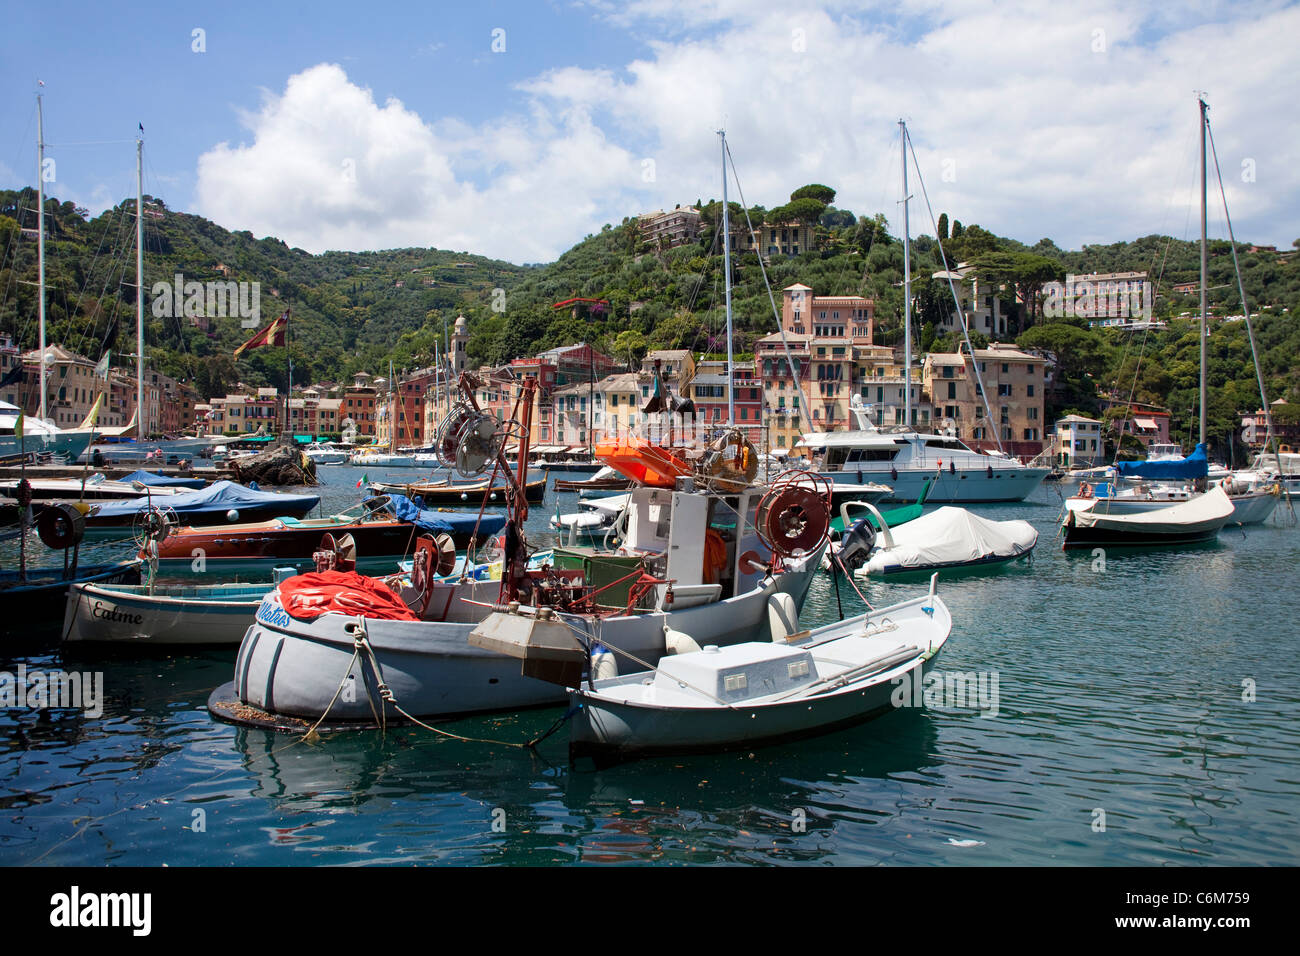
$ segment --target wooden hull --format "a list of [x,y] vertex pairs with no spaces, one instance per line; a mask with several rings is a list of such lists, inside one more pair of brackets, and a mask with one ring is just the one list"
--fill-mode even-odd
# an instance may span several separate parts
[[274,585],[268,582],[261,584],[157,587],[152,595],[142,586],[126,588],[94,584],[77,584],[69,590],[64,620],[64,642],[69,643],[102,643],[140,645],[237,645],[251,623],[262,598]]

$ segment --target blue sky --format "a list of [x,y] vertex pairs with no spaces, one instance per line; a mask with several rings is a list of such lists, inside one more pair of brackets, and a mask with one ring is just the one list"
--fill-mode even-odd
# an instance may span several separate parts
[[[551,3],[418,4],[138,4],[131,13],[113,4],[57,2],[14,7],[0,45],[0,186],[33,182],[36,78],[45,80],[46,139],[58,173],[50,193],[99,210],[133,193],[135,123],[146,127],[146,190],[180,208],[311,249],[430,245],[524,261],[547,261],[607,221],[719,194],[715,128],[725,122],[748,201],[773,206],[804,182],[824,182],[840,190],[839,206],[896,219],[898,160],[894,121],[907,117],[935,209],[1031,243],[1046,235],[1069,247],[1162,232],[1188,237],[1194,168],[1195,89],[1207,89],[1238,236],[1287,247],[1300,232],[1300,122],[1294,107],[1294,44],[1300,33],[1297,5],[1275,2],[1179,5],[1089,2],[1064,8],[1031,0],[995,6],[958,0],[782,2],[636,0]],[[915,232],[929,231],[924,211],[914,210]],[[206,50],[193,52],[196,28]]]

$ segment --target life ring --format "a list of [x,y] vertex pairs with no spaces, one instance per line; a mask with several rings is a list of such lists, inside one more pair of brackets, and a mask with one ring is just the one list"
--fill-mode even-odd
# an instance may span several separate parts
[[85,524],[83,515],[74,507],[68,504],[60,504],[43,509],[37,521],[37,528],[40,539],[47,547],[56,550],[65,550],[79,543],[84,536]]
[[1089,483],[1085,482],[1080,484],[1079,497],[1087,499],[1092,497],[1092,487]]

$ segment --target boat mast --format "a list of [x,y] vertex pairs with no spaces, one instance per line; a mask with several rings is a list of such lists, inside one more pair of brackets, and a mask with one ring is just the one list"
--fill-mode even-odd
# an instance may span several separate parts
[[904,121],[900,118],[899,123],[900,129],[902,180],[904,239],[904,305],[903,314],[905,337],[905,409],[904,424],[910,428],[913,424],[913,414],[911,398],[911,356],[910,309],[911,300],[909,199],[907,177],[907,152],[906,129]]
[[137,150],[137,218],[136,241],[137,248],[136,267],[137,331],[137,384],[136,407],[136,440],[141,443],[146,437],[143,409],[144,314],[143,271],[143,220],[142,197],[142,159],[143,131],[141,126],[136,140]]
[[1207,399],[1206,376],[1207,333],[1208,329],[1207,314],[1207,284],[1208,262],[1207,239],[1207,182],[1206,149],[1207,105],[1202,97],[1198,95],[1200,118],[1201,178],[1200,297],[1200,326],[1199,441],[1203,444],[1206,440],[1206,403]]
[[726,331],[727,343],[727,373],[728,419],[729,425],[735,423],[732,324],[732,284],[730,257],[729,215],[727,193],[726,156],[725,129],[719,129],[722,158],[722,199],[725,288]]
[[44,195],[43,187],[44,175],[44,154],[42,94],[37,93],[38,117],[38,167],[37,172],[38,194],[38,258],[39,314],[39,419],[44,422],[47,414],[46,375],[46,320]]

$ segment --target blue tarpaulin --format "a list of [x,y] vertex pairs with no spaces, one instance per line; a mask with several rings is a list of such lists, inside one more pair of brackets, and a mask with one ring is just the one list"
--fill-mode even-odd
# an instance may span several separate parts
[[284,494],[252,490],[236,483],[223,480],[202,489],[149,499],[145,496],[135,499],[97,503],[94,512],[94,518],[124,517],[128,520],[135,514],[152,506],[172,511],[181,517],[205,514],[220,514],[225,517],[230,510],[240,513],[255,511],[265,517],[303,517],[320,503],[317,495]]
[[185,487],[193,489],[202,489],[207,482],[201,478],[187,478],[167,476],[144,470],[138,470],[120,479],[120,480],[127,483],[138,482],[151,487]]
[[446,533],[454,535],[468,535],[473,533],[477,523],[479,539],[501,531],[506,522],[506,516],[498,514],[485,514],[480,518],[477,512],[452,512],[421,509],[407,497],[399,494],[387,494],[388,508],[399,520],[411,522],[423,531],[431,533]]
[[1120,476],[1160,480],[1189,480],[1199,478],[1205,478],[1208,474],[1208,460],[1206,448],[1203,444],[1198,444],[1192,454],[1181,460],[1125,462],[1118,463],[1116,467]]

